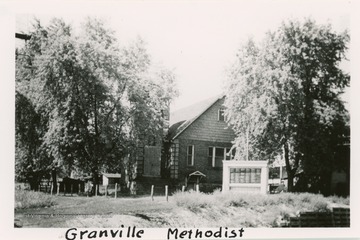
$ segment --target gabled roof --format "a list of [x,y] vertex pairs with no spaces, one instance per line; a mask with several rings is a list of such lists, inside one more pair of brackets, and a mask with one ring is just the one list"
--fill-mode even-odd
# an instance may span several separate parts
[[197,176],[206,177],[206,175],[199,171],[196,171],[188,175],[191,176]]
[[189,106],[182,108],[170,113],[170,125],[172,125],[181,121],[188,120],[192,119],[200,114],[206,109],[213,104],[214,104],[214,102],[220,98],[222,97],[218,96],[214,96],[216,97],[209,98],[193,104]]
[[168,134],[168,138],[170,139],[174,139],[176,138],[184,131],[195,121],[219,100],[225,97],[225,95],[221,95],[219,96],[213,97],[200,102],[194,104],[188,107],[181,109],[178,110],[173,113],[170,114],[170,123],[172,124],[169,129]]
[[195,181],[196,180],[197,182],[202,179],[206,177],[206,175],[199,171],[195,171],[195,172],[189,174],[188,177],[188,181],[191,182]]
[[181,121],[171,125],[168,132],[168,139],[172,139],[177,135],[179,128],[180,130],[180,126],[182,126],[186,121],[187,120],[182,120],[184,121]]
[[121,174],[115,173],[117,174],[109,173],[103,173],[103,177],[104,176],[108,178],[121,178]]

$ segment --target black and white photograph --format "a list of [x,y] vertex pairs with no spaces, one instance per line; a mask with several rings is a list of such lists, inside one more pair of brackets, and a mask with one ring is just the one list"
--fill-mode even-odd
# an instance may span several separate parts
[[0,1],[0,21],[3,27],[1,53],[1,143],[2,227],[9,239],[230,239],[253,238],[357,238],[359,192],[357,187],[359,165],[356,161],[357,123],[360,114],[356,111],[357,43],[355,10],[359,4],[340,0],[288,1],[282,0],[202,1],[93,1]]

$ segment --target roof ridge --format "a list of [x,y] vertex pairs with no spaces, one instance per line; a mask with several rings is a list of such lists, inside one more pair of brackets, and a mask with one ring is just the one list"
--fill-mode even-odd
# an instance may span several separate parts
[[170,112],[170,123],[171,125],[178,122],[185,120],[190,120],[198,116],[199,115],[210,106],[216,101],[226,95],[222,94],[221,95],[217,95],[210,98],[204,99],[202,100],[182,108],[178,109],[174,111]]
[[225,97],[224,93],[223,95],[216,97],[212,103],[207,106],[204,110],[200,112],[201,113],[195,116],[195,117],[188,120],[187,120],[178,127],[177,130],[179,130],[175,135],[175,136],[170,139],[174,139],[176,138],[183,132],[194,122],[202,115],[212,106],[219,100]]

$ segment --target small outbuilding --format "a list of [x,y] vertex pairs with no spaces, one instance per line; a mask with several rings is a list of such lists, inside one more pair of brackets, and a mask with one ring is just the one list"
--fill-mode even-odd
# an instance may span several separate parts
[[121,174],[117,173],[103,173],[102,176],[102,184],[105,185],[109,185],[117,183],[120,184],[121,178]]

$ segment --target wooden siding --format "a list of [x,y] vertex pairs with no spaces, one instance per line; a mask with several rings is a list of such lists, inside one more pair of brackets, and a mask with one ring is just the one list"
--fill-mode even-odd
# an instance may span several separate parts
[[136,152],[135,157],[137,164],[137,174],[140,176],[142,176],[144,172],[144,150],[145,150],[143,145],[141,145],[137,147],[137,151]]
[[217,101],[199,117],[178,136],[179,139],[198,140],[208,141],[215,142],[227,142],[231,143],[235,137],[234,131],[228,126],[226,122],[222,121],[218,121],[218,112],[220,108],[223,108],[224,98]]
[[161,151],[161,146],[145,146],[144,151],[144,162],[143,167],[144,165],[143,174],[145,176],[150,176],[159,177],[160,175],[160,171]]
[[[216,147],[229,148],[233,145],[228,142],[217,142],[196,140],[186,139],[179,139],[179,143],[173,147],[177,149],[176,151],[175,164],[177,171],[178,175],[178,179],[183,180],[191,173],[196,171],[200,171],[206,175],[205,182],[210,183],[222,183],[222,168],[218,167],[213,167],[209,165],[208,158],[208,151],[209,147]],[[194,147],[194,166],[187,166],[187,146],[191,145],[195,146]]]
[[[232,148],[232,142],[235,137],[234,131],[228,126],[226,122],[218,120],[219,109],[223,108],[224,98],[218,100],[197,118],[182,132],[173,140],[171,148],[171,159],[170,178],[182,181],[192,172],[199,171],[206,175],[206,178],[202,181],[209,183],[222,183],[222,167],[213,167],[209,163],[208,159],[209,151],[209,147]],[[194,166],[188,166],[187,161],[187,148],[192,145],[194,146]]]

